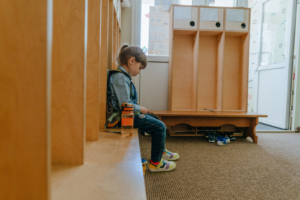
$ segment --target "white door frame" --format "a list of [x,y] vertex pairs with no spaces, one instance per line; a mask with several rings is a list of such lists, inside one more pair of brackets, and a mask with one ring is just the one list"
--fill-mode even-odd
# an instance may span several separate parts
[[299,119],[300,111],[300,89],[299,85],[300,81],[300,61],[299,57],[300,53],[299,47],[300,49],[300,0],[297,0],[297,9],[295,27],[295,38],[294,49],[296,49],[294,52],[294,64],[293,62],[294,68],[295,77],[294,84],[294,88],[290,89],[294,91],[294,95],[292,101],[291,99],[291,104],[293,108],[291,112],[291,117],[292,123],[291,130],[296,130],[298,126],[299,128],[300,126],[300,117]]
[[[292,78],[293,54],[294,44],[295,34],[296,2],[295,0],[287,0],[293,2],[289,4],[289,8],[286,10],[291,11],[288,14],[287,18],[292,20],[287,22],[287,27],[291,27],[291,29],[288,34],[290,35],[291,39],[286,42],[286,46],[288,46],[291,48],[287,48],[287,55],[289,55],[288,61],[285,62],[283,67],[282,64],[277,64],[276,66],[272,67],[272,69],[285,67],[285,66],[288,62],[288,84],[289,92],[287,93],[286,110],[286,115],[288,119],[286,121],[286,127],[287,127],[291,128],[289,124],[290,122],[290,103],[291,95],[290,91]],[[256,71],[258,71],[258,77],[256,87],[256,104],[255,109],[257,113],[258,111],[258,105],[259,83],[259,79],[260,75],[259,70],[266,70],[270,68],[269,66],[260,66],[261,56],[260,57],[262,43],[261,42],[262,37],[261,30],[262,32],[263,10],[263,4],[271,0],[262,0],[260,3],[259,11],[258,32],[259,36],[258,34],[257,59],[257,67]]]

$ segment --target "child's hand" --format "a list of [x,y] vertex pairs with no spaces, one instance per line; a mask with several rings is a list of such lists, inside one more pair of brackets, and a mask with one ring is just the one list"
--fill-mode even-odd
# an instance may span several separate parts
[[144,114],[148,114],[149,112],[149,110],[147,108],[143,107],[141,107],[141,113]]

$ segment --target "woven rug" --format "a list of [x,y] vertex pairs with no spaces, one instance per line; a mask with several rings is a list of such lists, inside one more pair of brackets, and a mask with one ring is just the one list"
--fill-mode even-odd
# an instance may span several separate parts
[[[148,200],[203,199],[223,199],[227,200],[236,199],[261,199],[265,200],[270,199],[300,199],[300,133],[259,133],[258,136],[258,144],[254,144],[243,138],[237,138],[237,140],[225,146],[216,146],[216,143],[208,143],[204,137],[173,137],[167,136],[166,143],[166,148],[171,151],[179,153],[180,159],[176,161],[177,166],[175,170],[171,172],[152,173],[147,171],[145,177],[145,183]],[[149,161],[151,149],[151,137],[147,137],[140,135],[139,138],[142,157]]]

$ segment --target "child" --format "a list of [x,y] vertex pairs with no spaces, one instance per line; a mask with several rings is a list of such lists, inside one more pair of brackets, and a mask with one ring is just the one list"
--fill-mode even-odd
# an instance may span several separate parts
[[136,89],[132,81],[132,77],[137,76],[140,72],[141,69],[145,69],[147,65],[147,60],[146,56],[141,48],[137,46],[131,46],[124,44],[121,48],[117,60],[119,66],[117,70],[122,70],[122,73],[113,73],[110,77],[108,83],[108,95],[109,103],[113,106],[115,110],[121,110],[124,102],[133,104],[134,108],[134,128],[138,128],[143,131],[151,134],[152,140],[151,155],[151,159],[149,165],[149,171],[153,172],[170,171],[175,169],[176,165],[173,161],[179,159],[179,154],[170,152],[165,149],[166,128],[163,122],[150,115],[148,109],[137,104],[137,99],[138,97]]

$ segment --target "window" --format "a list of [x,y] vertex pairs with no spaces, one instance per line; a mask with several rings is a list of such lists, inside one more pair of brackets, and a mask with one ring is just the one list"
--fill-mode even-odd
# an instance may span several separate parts
[[236,6],[233,4],[235,3],[234,0],[215,0],[214,3],[211,4],[211,6],[226,7],[232,7]]
[[224,7],[233,7],[236,0],[142,0],[141,17],[141,46],[146,54],[147,55],[169,55],[169,12],[162,12],[162,1],[166,1],[173,2],[173,4],[190,5],[206,5]]

